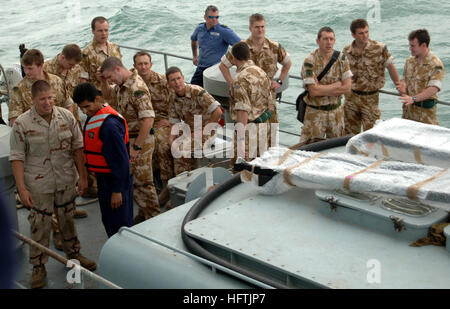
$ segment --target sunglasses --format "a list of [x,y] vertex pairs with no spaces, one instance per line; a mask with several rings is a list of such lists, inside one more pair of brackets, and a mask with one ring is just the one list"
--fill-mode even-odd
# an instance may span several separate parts
[[208,16],[209,19],[215,19],[213,18],[219,19],[219,16]]

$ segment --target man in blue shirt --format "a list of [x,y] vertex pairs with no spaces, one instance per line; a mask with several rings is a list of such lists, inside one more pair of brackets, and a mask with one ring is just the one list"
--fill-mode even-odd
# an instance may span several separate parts
[[133,223],[133,178],[130,172],[130,159],[128,151],[128,131],[126,122],[121,115],[107,104],[103,104],[100,96],[94,85],[90,83],[81,83],[74,89],[73,100],[88,117],[83,131],[84,137],[85,153],[88,169],[95,172],[98,185],[98,196],[104,227],[109,238],[123,226],[131,227]]
[[215,64],[220,62],[221,57],[227,52],[228,48],[241,40],[234,31],[218,22],[219,16],[219,12],[216,6],[211,5],[206,8],[204,16],[205,22],[198,25],[191,36],[191,44],[193,56],[193,64],[197,66],[197,68],[192,78],[191,83],[203,87],[203,71],[207,68]]

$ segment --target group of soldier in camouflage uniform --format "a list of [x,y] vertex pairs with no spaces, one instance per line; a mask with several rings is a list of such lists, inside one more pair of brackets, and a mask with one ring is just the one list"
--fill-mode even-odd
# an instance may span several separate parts
[[[406,62],[404,70],[404,77],[401,81],[392,58],[385,44],[369,39],[369,25],[364,19],[357,19],[352,22],[350,28],[354,41],[345,47],[324,78],[318,81],[317,77],[322,71],[330,60],[334,51],[335,36],[333,30],[328,27],[320,28],[316,42],[320,47],[305,58],[302,69],[303,84],[308,91],[305,101],[307,106],[300,140],[303,144],[323,139],[341,136],[345,134],[357,134],[364,130],[370,129],[381,116],[381,112],[379,108],[379,90],[385,85],[385,68],[387,68],[390,76],[397,89],[401,95],[400,99],[403,104],[403,118],[431,124],[438,124],[436,117],[436,108],[437,92],[441,90],[442,82],[445,73],[443,65],[439,58],[429,50],[430,37],[427,31],[423,29],[411,32],[408,38],[410,43],[411,56]],[[341,96],[345,95],[345,103],[341,104]]]
[[[181,122],[189,129],[191,141],[188,147],[190,154],[214,135],[214,127],[209,134],[204,134],[209,124],[217,124],[223,112],[221,105],[202,87],[185,83],[181,69],[170,67],[164,75],[151,70],[152,64],[150,53],[138,52],[134,57],[134,68],[128,69],[123,65],[119,46],[108,41],[109,23],[104,17],[95,17],[91,25],[94,40],[81,51],[76,44],[67,45],[61,54],[43,64],[43,55],[37,50],[28,50],[21,60],[27,75],[12,92],[9,109],[9,121],[13,128],[10,159],[14,165],[25,161],[25,169],[15,171],[15,176],[23,178],[19,193],[25,205],[30,207],[31,238],[48,246],[50,234],[50,217],[54,212],[54,222],[62,235],[62,247],[68,256],[80,258],[86,266],[95,269],[96,265],[79,254],[80,247],[72,217],[75,210],[76,180],[81,191],[86,189],[87,173],[75,155],[72,159],[69,154],[79,153],[82,146],[81,124],[76,106],[70,97],[79,82],[90,82],[101,92],[103,101],[108,103],[127,120],[130,142],[129,154],[134,181],[133,197],[139,207],[135,224],[161,213],[160,204],[168,202],[167,181],[180,173],[196,168],[196,158],[174,156],[172,149],[181,150],[174,143],[181,133],[173,127]],[[444,72],[442,62],[428,49],[429,39],[423,43],[423,33],[410,35],[412,57],[406,61],[404,80],[400,80],[386,45],[369,39],[368,24],[363,20],[355,20],[350,29],[355,40],[345,48],[320,82],[316,79],[330,60],[334,50],[335,39],[333,30],[327,26],[319,30],[317,41],[319,48],[305,58],[301,72],[304,86],[309,91],[305,99],[307,106],[300,141],[306,143],[360,131],[370,129],[381,115],[378,107],[379,91],[385,84],[385,67],[402,95],[404,118],[436,124],[436,93],[440,90]],[[245,152],[242,156],[247,160],[260,155],[268,146],[276,144],[272,137],[278,123],[276,92],[288,75],[291,64],[290,56],[280,44],[265,37],[265,18],[260,14],[252,14],[249,21],[250,36],[247,40],[236,43],[228,53],[222,56],[219,67],[230,87],[230,116],[233,121],[244,126],[255,125],[256,135],[248,130],[244,140],[235,134],[234,162],[237,156],[238,145],[243,145]],[[45,122],[36,109],[40,93],[49,94],[45,87],[40,85],[36,95],[31,93],[34,82],[44,80],[50,85],[55,107],[49,121]],[[44,284],[46,256],[31,248],[30,263],[34,265],[32,287],[39,287]],[[48,161],[53,166],[67,166],[72,174],[59,177],[57,172],[49,172]],[[153,175],[154,168],[159,169],[163,187],[159,197],[156,190]],[[260,150],[251,154],[249,143],[252,139],[265,144]],[[237,68],[237,75],[232,79],[229,69],[234,64]],[[194,125],[194,119],[201,115],[201,128]],[[275,80],[278,62],[282,67],[280,76]],[[201,137],[201,145],[193,144],[198,133]],[[95,191],[94,176],[88,186]],[[345,95],[345,103],[341,104],[341,95]]]

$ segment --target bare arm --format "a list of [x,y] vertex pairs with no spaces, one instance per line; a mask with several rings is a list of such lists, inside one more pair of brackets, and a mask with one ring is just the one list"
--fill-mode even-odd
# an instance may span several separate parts
[[344,94],[350,93],[351,89],[351,78],[347,78],[347,79],[343,81],[339,81],[328,85],[322,85],[318,83],[316,78],[316,84],[311,84],[307,85],[307,86],[309,93],[312,97],[327,96],[336,96]]
[[227,67],[222,63],[220,63],[219,66],[220,71],[221,71],[224,78],[228,84],[229,85],[231,86],[233,81],[232,76],[231,78],[231,73],[228,67]]
[[208,123],[218,123],[219,120],[222,114],[222,111],[219,105],[213,112],[212,112],[209,120]]
[[82,147],[81,149],[76,149],[73,154],[73,159],[79,174],[78,187],[78,193],[81,197],[86,191],[87,187],[87,171],[85,165],[85,160]]
[[398,72],[394,64],[395,63],[391,63],[391,64],[387,66],[388,71],[392,81],[393,81],[394,84],[397,84],[399,81],[400,80]]
[[242,123],[244,126],[247,125],[248,121],[248,112],[242,110],[238,110],[236,116],[237,117],[236,122],[238,123]]
[[191,41],[191,46],[193,58],[193,63],[196,67],[198,64],[198,41]]
[[[292,64],[291,60],[288,60],[290,61],[286,64],[282,66],[281,72],[279,78],[282,81],[284,81],[287,76]],[[275,81],[272,81],[271,89],[277,89],[282,86]]]
[[[418,102],[419,102],[429,99],[436,94],[440,90],[436,87],[432,86],[430,86],[420,93],[415,95],[417,103]],[[400,99],[404,105],[410,105],[414,103],[412,96],[411,96],[404,94],[400,97]]]
[[24,162],[22,161],[16,160],[11,162],[12,166],[13,173],[16,184],[17,189],[20,196],[21,201],[24,206],[28,207],[32,207],[34,203],[30,192],[26,189],[24,175]]

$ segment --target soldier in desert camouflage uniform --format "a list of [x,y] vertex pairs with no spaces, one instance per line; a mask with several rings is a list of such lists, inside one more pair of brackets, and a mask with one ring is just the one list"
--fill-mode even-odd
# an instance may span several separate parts
[[408,39],[410,44],[411,57],[406,60],[404,69],[403,80],[397,83],[397,88],[401,95],[400,99],[403,103],[403,118],[430,124],[439,124],[436,115],[437,105],[436,107],[437,94],[441,89],[445,73],[443,64],[439,58],[429,50],[430,37],[426,29],[423,29],[410,32]]
[[[197,167],[197,160],[191,155],[193,151],[203,149],[204,144],[211,136],[208,134],[203,134],[206,125],[210,123],[217,124],[222,114],[222,110],[220,104],[205,90],[201,87],[196,85],[188,84],[184,83],[184,77],[180,69],[176,67],[171,67],[166,71],[166,75],[168,86],[174,90],[170,92],[169,103],[169,121],[171,125],[184,121],[191,136],[191,143],[188,157],[179,157],[172,151],[174,159],[174,169],[175,175],[185,171],[189,171]],[[201,127],[197,124],[198,129],[202,129],[202,132],[194,132],[194,116],[201,116]],[[177,133],[173,127],[169,139],[169,144],[172,148],[172,144],[177,137]],[[197,140],[193,135],[201,136],[201,144],[193,145]],[[184,133],[179,139],[187,138]]]
[[[115,109],[126,119],[128,125],[130,148],[130,158],[132,165],[132,172],[134,176],[134,188],[133,192],[134,198],[139,207],[139,211],[134,220],[136,224],[160,214],[160,210],[158,198],[153,180],[152,157],[155,146],[155,142],[153,132],[153,126],[155,114],[152,106],[150,94],[148,88],[143,80],[136,72],[132,72],[124,67],[120,59],[115,57],[109,57],[102,65],[101,69],[102,85],[101,89],[105,99],[108,100],[111,98],[118,102],[117,106],[111,106]],[[108,80],[116,84],[112,87],[108,85]]]
[[[46,80],[51,85],[55,98],[55,105],[66,108],[73,111],[73,102],[66,86],[61,78],[44,70],[45,65],[43,55],[39,50],[31,49],[26,52],[22,57],[22,61],[26,75],[13,90],[12,93],[9,108],[9,119],[12,125],[16,118],[32,107],[31,88],[33,83],[37,80]],[[55,213],[52,222],[53,232],[54,230],[53,237],[55,248],[63,250],[61,234],[58,229],[58,225]],[[87,217],[87,212],[75,208],[74,213],[75,218],[82,218]]]
[[[10,142],[10,155],[9,159],[12,163],[13,172],[21,200],[24,206],[30,209],[29,217],[31,236],[33,240],[47,247],[49,246],[51,223],[51,214],[55,211],[63,238],[64,251],[69,259],[78,259],[82,266],[92,271],[96,269],[96,263],[86,258],[79,253],[80,245],[73,219],[73,203],[77,194],[75,188],[77,180],[77,169],[80,176],[78,183],[79,194],[87,187],[86,173],[82,149],[83,143],[80,129],[72,113],[63,108],[54,106],[53,92],[48,82],[40,80],[33,84],[32,91],[33,107],[17,118],[13,126]],[[30,263],[34,266],[31,281],[31,288],[38,288],[45,285],[46,270],[44,265],[49,258],[38,249],[30,246]]]
[[[80,82],[82,69],[79,63],[81,62],[82,57],[80,48],[75,44],[70,44],[65,46],[62,52],[52,59],[45,62],[44,65],[44,71],[57,75],[62,79],[71,98],[72,97],[74,89]],[[97,197],[97,182],[94,174],[88,171],[88,188],[82,197],[93,198]],[[73,109],[74,115],[81,127],[81,122],[79,114],[78,104],[73,103]],[[81,215],[79,209],[76,209],[76,217]],[[83,216],[83,217],[87,217],[87,213]]]
[[[273,99],[270,106],[270,111],[272,115],[270,123],[279,123],[275,99],[276,95],[276,91],[282,84],[285,79],[288,75],[291,65],[290,55],[286,51],[280,44],[265,37],[266,23],[264,16],[257,13],[250,16],[249,21],[249,29],[252,35],[245,41],[250,49],[250,59],[256,65],[266,72],[271,82],[270,88],[272,92]],[[231,75],[229,69],[232,65],[232,55],[230,51],[222,57],[220,66],[219,66],[228,84],[231,85],[232,81]],[[282,67],[280,75],[278,79],[274,80],[275,75],[278,69],[277,63],[281,63]]]
[[385,81],[385,68],[387,68],[394,84],[399,81],[399,75],[393,62],[393,58],[389,52],[385,44],[375,41],[369,39],[369,30],[368,23],[363,19],[357,19],[352,22],[350,28],[354,41],[343,49],[343,52],[346,56],[350,64],[350,68],[353,74],[352,81],[352,93],[345,95],[345,102],[344,106],[345,118],[345,130],[346,134],[357,134],[361,132],[361,124],[364,131],[373,127],[375,123],[381,116],[381,112],[379,108],[379,89],[383,88]]
[[334,31],[328,27],[324,27],[319,30],[316,42],[320,47],[305,58],[302,70],[302,75],[304,86],[308,91],[308,95],[304,98],[307,105],[301,135],[300,142],[305,143],[310,143],[321,139],[337,137],[344,135],[344,110],[341,104],[341,95],[351,92],[351,81],[352,73],[350,69],[349,63],[345,55],[341,53],[326,75],[318,82],[317,77],[332,58],[335,40]]
[[164,75],[151,70],[152,66],[151,56],[146,52],[137,52],[134,57],[134,67],[145,82],[150,92],[152,103],[155,113],[154,130],[155,128],[155,150],[153,154],[153,165],[158,168],[160,172],[160,178],[163,184],[159,197],[160,205],[165,204],[168,200],[169,196],[167,186],[168,180],[174,176],[174,164],[169,145],[169,141],[171,126],[168,120],[168,108],[169,90],[167,86],[167,81]]
[[[72,97],[74,88],[80,83],[81,71],[81,67],[79,64],[81,61],[81,51],[78,45],[74,44],[70,44],[65,46],[60,54],[49,60],[45,61],[43,68],[45,72],[50,73],[56,75],[61,78],[63,82],[69,97]],[[77,104],[73,103],[73,113],[76,119],[81,127],[81,121],[79,115],[79,110]]]
[[[122,59],[122,55],[118,46],[114,43],[108,41],[109,33],[109,24],[106,18],[100,16],[94,18],[91,23],[91,27],[94,37],[91,43],[88,44],[82,51],[82,60],[81,65],[82,69],[81,76],[83,82],[90,82],[94,84],[96,88],[100,90],[101,86],[101,79],[99,76],[98,72],[106,58],[113,56]],[[114,102],[108,102],[112,104]]]
[[[74,44],[69,44],[64,47],[61,53],[56,56],[52,59],[45,61],[43,68],[45,72],[56,75],[62,79],[65,88],[71,100],[72,100],[73,91],[80,81],[81,68],[79,64],[81,61],[81,51],[78,45]],[[52,224],[54,234],[55,248],[62,250],[62,239],[59,238],[60,232],[58,234],[56,217],[54,214]],[[81,129],[81,121],[79,115],[78,105],[72,102],[73,113]],[[75,209],[74,218],[84,218],[88,215],[85,210]],[[88,181],[88,188],[96,187],[96,182]]]
[[[236,123],[241,124],[246,128],[253,127],[254,131],[251,133],[247,130],[245,137],[236,134],[234,139],[235,145],[235,155],[230,164],[234,165],[237,156],[245,157],[245,159],[252,159],[260,155],[269,147],[270,133],[270,117],[272,116],[269,109],[272,98],[270,87],[271,81],[266,74],[260,67],[256,66],[250,58],[250,50],[248,46],[245,42],[239,42],[233,46],[232,51],[233,58],[232,61],[237,67],[237,73],[230,90],[230,116]],[[241,149],[245,149],[245,155],[243,156],[239,153]],[[249,147],[249,142],[253,142],[256,148]],[[241,139],[245,138],[245,142]],[[239,150],[238,145],[241,147]]]
[[9,111],[8,118],[11,124],[12,125],[17,117],[31,108],[32,104],[31,93],[31,88],[33,83],[38,80],[46,80],[51,86],[55,96],[55,105],[57,106],[64,107],[72,111],[72,101],[69,94],[66,89],[62,80],[58,76],[44,72],[43,68],[44,62],[44,58],[41,52],[36,49],[29,49],[23,56],[21,60],[26,75],[11,92],[11,96],[9,104]]

